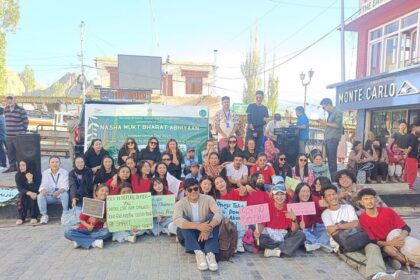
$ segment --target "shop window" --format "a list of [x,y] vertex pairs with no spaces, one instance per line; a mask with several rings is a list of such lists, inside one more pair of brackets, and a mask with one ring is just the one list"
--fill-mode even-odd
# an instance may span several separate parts
[[378,28],[380,29],[377,29],[371,32],[370,35],[370,40],[374,40],[380,38],[382,35],[382,28]]
[[380,73],[381,69],[381,42],[379,42],[377,43],[372,45],[371,48],[371,53],[370,70],[370,74],[373,75]]
[[400,66],[404,67],[409,65],[413,62],[416,57],[416,49],[417,29],[413,28],[402,32],[401,36],[400,53],[400,60],[401,64]]
[[185,77],[186,81],[186,94],[202,94],[203,86],[203,79],[200,77],[189,77],[187,76]]
[[387,38],[386,41],[385,60],[385,71],[391,71],[396,69],[397,67],[397,54],[398,40],[398,36],[393,36],[395,37]]
[[387,134],[391,135],[399,130],[399,120],[407,120],[407,110],[402,110],[400,111],[388,111],[372,112],[372,115],[370,129],[376,136],[381,136]]

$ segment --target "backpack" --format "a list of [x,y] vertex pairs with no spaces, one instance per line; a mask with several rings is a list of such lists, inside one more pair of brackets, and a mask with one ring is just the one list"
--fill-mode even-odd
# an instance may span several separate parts
[[220,225],[219,238],[219,251],[218,260],[221,261],[229,261],[229,260],[234,254],[236,250],[237,246],[238,235],[236,225],[230,221],[228,220],[223,219]]

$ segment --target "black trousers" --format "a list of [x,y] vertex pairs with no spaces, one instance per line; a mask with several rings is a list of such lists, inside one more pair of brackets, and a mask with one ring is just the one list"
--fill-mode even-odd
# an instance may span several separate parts
[[25,194],[19,194],[18,200],[19,199],[20,201],[21,202],[18,201],[18,206],[19,218],[23,220],[23,222],[26,218],[29,210],[30,216],[30,217],[36,219],[39,215],[39,211],[38,207],[37,200],[33,200],[32,198]]
[[380,178],[385,181],[386,181],[388,174],[388,164],[385,162],[375,162],[374,165],[375,165],[373,169],[371,171],[371,179],[376,180],[377,180]]

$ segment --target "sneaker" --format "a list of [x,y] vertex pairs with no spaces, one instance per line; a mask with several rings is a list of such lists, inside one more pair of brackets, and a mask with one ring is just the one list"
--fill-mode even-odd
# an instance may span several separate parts
[[132,235],[127,237],[127,241],[131,243],[135,243],[136,241],[136,235]]
[[72,241],[73,247],[75,249],[79,247],[80,246],[76,241]]
[[314,251],[319,249],[322,247],[318,244],[314,244],[306,243],[304,244],[306,252]]
[[395,270],[400,270],[402,268],[402,264],[397,260],[393,258],[390,257],[389,259],[389,263],[391,267]]
[[207,253],[206,258],[208,265],[208,267],[210,271],[217,271],[218,269],[218,265],[216,261],[215,255],[214,254],[210,252],[211,253]]
[[389,274],[385,272],[380,272],[376,273],[371,279],[374,280],[390,280],[397,279],[394,276],[394,274]]
[[401,270],[397,270],[392,274],[394,278],[395,279],[399,279],[400,277],[403,273],[403,271]]
[[240,239],[238,239],[237,246],[237,252],[241,253],[245,252],[245,249],[243,245],[243,241]]
[[269,257],[280,257],[281,253],[281,250],[277,248],[275,249],[265,249],[264,252],[264,257],[268,258]]
[[3,172],[3,173],[7,173],[16,172],[17,170],[18,169],[14,166],[10,166],[9,168],[4,171]]
[[208,266],[205,254],[200,250],[196,250],[195,253],[196,260],[197,264],[197,268],[202,271],[207,270],[208,268]]
[[43,214],[41,217],[40,222],[42,224],[47,224],[49,219],[48,215],[47,214]]
[[103,246],[103,240],[98,239],[100,240],[96,240],[92,243],[92,247],[101,248],[102,250]]
[[33,225],[38,223],[37,219],[33,218],[29,221],[31,222],[29,223]]
[[332,247],[328,245],[320,244],[318,245],[320,245],[320,249],[325,252],[328,253],[332,253],[334,251]]
[[14,224],[18,225],[22,225],[23,224],[23,220],[21,219],[16,220],[16,223]]

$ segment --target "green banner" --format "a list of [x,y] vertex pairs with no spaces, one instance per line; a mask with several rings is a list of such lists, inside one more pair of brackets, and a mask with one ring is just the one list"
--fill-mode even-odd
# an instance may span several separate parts
[[128,230],[141,230],[153,228],[153,217],[151,193],[140,193],[136,194],[116,195],[107,196],[106,208],[106,220],[110,232],[116,232]]
[[175,195],[155,195],[157,196],[152,196],[153,217],[162,216],[171,216],[173,215],[175,200]]

